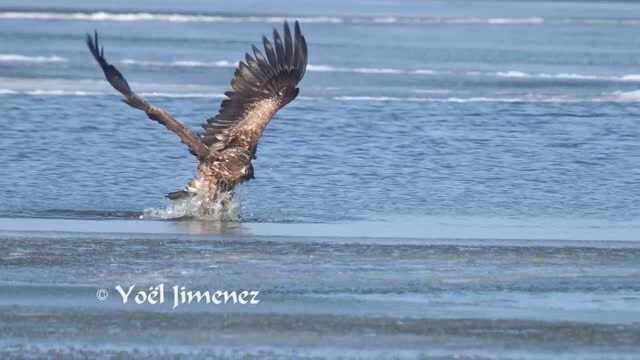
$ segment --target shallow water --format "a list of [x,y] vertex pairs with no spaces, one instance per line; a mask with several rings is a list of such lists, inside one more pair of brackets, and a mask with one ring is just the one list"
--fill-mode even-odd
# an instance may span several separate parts
[[[241,0],[221,6],[193,0],[176,5],[158,1],[116,2],[27,1],[18,3],[0,0],[0,228],[0,354],[4,357],[187,356],[289,358],[293,357],[518,358],[634,358],[640,348],[640,262],[640,123],[640,5],[630,2],[377,2],[305,2],[297,9],[282,0],[265,4]],[[100,31],[108,58],[123,71],[134,88],[195,129],[215,112],[240,56],[286,17],[300,19],[310,47],[310,65],[297,100],[278,113],[263,136],[254,165],[257,178],[237,189],[237,223],[138,220],[141,215],[166,208],[163,194],[180,188],[194,175],[195,160],[171,133],[125,106],[104,81],[84,45],[85,32]],[[255,306],[140,306],[120,304],[113,289],[117,284],[147,287],[161,283],[201,289],[260,289],[264,302]],[[96,301],[97,288],[112,289],[108,301]]]

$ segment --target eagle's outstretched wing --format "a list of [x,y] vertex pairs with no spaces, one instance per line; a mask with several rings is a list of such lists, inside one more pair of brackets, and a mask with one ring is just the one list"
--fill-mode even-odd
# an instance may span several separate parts
[[263,37],[265,56],[253,45],[253,55],[247,53],[244,60],[239,63],[231,83],[231,90],[224,94],[228,97],[222,101],[218,114],[208,120],[203,126],[205,130],[201,137],[202,141],[213,153],[229,146],[235,146],[243,148],[255,155],[257,143],[265,127],[276,112],[298,96],[299,89],[295,86],[303,79],[307,64],[307,44],[297,21],[294,26],[294,35],[285,21],[283,37],[274,28],[273,35],[273,45],[267,38]]
[[124,76],[112,65],[107,62],[104,56],[104,49],[99,46],[97,31],[93,37],[88,33],[86,42],[93,56],[102,69],[108,82],[126,98],[123,101],[132,107],[141,110],[145,112],[149,118],[163,125],[168,129],[175,133],[185,145],[187,145],[191,153],[201,159],[205,158],[209,152],[208,147],[189,129],[175,119],[166,111],[151,104],[141,97],[132,91]]

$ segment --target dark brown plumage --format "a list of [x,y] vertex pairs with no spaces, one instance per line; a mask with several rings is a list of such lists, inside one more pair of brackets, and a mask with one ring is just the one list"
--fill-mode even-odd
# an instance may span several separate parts
[[169,194],[170,198],[196,197],[205,214],[238,184],[254,177],[251,161],[255,156],[257,144],[265,128],[277,111],[296,98],[299,92],[297,86],[305,74],[308,59],[306,41],[296,21],[293,34],[285,21],[283,37],[274,29],[272,42],[263,36],[264,54],[253,45],[251,54],[247,53],[236,69],[231,84],[231,89],[225,93],[226,97],[221,103],[218,113],[203,125],[204,132],[198,136],[171,116],[168,112],[151,104],[131,90],[124,76],[112,65],[107,62],[104,56],[104,49],[100,47],[98,34],[87,35],[87,46],[102,69],[108,82],[125,97],[124,102],[134,108],[144,111],[150,119],[158,122],[176,134],[180,139],[199,160],[197,176],[182,190]]

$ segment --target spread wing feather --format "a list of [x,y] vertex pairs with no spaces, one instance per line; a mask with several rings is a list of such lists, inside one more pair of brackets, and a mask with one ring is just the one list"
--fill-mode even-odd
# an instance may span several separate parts
[[203,126],[205,130],[201,137],[204,144],[213,152],[223,149],[229,145],[240,146],[255,153],[255,148],[264,128],[277,111],[293,100],[299,94],[297,86],[304,76],[308,60],[306,39],[302,35],[298,21],[294,26],[294,35],[285,21],[283,37],[274,29],[272,42],[263,36],[264,54],[253,45],[251,54],[247,53],[236,69],[231,85],[231,90],[225,93],[227,98],[222,100],[218,114],[208,120]]
[[143,98],[132,91],[127,81],[117,68],[107,62],[104,56],[104,48],[100,47],[97,31],[93,37],[88,33],[86,43],[91,53],[102,69],[107,80],[111,85],[115,89],[123,95],[125,99],[123,101],[132,107],[141,110],[145,112],[149,118],[163,125],[176,134],[185,145],[187,145],[191,153],[201,159],[208,155],[209,150],[193,132],[175,119],[166,111],[149,103]]

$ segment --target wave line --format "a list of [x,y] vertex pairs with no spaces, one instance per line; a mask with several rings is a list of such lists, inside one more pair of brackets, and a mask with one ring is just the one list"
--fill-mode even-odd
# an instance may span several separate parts
[[48,56],[30,56],[18,54],[0,54],[0,63],[64,63],[68,61],[67,59],[56,55]]
[[337,24],[347,23],[356,24],[374,24],[387,25],[391,24],[456,25],[522,26],[538,26],[548,24],[555,25],[572,24],[602,26],[640,26],[640,19],[634,18],[590,18],[534,17],[447,17],[425,16],[284,16],[236,15],[191,13],[167,13],[138,11],[126,12],[91,11],[76,10],[64,11],[10,11],[0,11],[0,20],[87,21],[138,22],[166,22],[185,23],[189,22],[210,23],[281,23],[286,20],[298,20],[304,23],[314,23]]

